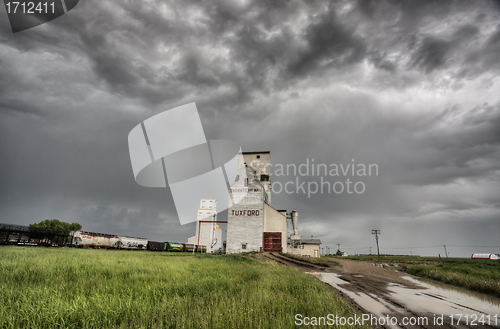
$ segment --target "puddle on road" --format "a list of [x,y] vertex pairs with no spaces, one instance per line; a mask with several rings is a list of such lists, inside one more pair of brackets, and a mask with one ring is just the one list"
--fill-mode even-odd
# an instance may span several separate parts
[[402,277],[421,286],[428,285],[443,289],[444,290],[458,293],[467,296],[471,296],[484,301],[491,304],[498,306],[500,312],[500,298],[465,289],[466,288],[456,287],[451,285],[428,279],[422,278],[414,278],[407,276]]
[[329,284],[342,292],[351,298],[359,305],[371,313],[380,317],[391,312],[391,311],[388,307],[387,303],[382,300],[375,295],[371,294],[367,294],[359,292],[355,293],[343,287],[345,285],[349,285],[350,283],[340,278],[338,274],[332,273],[320,273],[319,279]]
[[[404,286],[393,283],[388,283],[387,289],[391,298],[407,308],[420,313],[425,313],[448,316],[453,315],[456,322],[457,318],[456,315],[461,314],[464,318],[467,314],[469,321],[475,318],[480,319],[483,314],[486,321],[489,314],[490,318],[490,325],[500,327],[500,299],[468,291],[464,289],[452,287],[448,285],[438,284],[416,280],[410,277],[404,277],[405,279],[414,283],[422,287],[422,289],[410,289]],[[314,275],[320,274],[319,279],[329,284],[344,293],[355,301],[356,303],[369,312],[377,316],[384,316],[396,312],[400,314],[408,314],[405,310],[392,304],[373,294],[368,294],[360,292],[353,292],[347,289],[350,283],[341,279],[336,273],[314,273]]]
[[423,287],[423,289],[409,289],[403,286],[395,284],[390,284],[387,289],[392,292],[390,295],[395,300],[418,312],[438,314],[443,314],[447,316],[461,314],[464,316],[468,315],[469,319],[477,317],[478,320],[483,314],[486,318],[489,314],[494,326],[496,319],[497,325],[500,328],[500,299],[471,292],[459,288],[455,289],[448,286],[445,290],[442,284],[437,285],[404,276],[403,278],[416,284]]

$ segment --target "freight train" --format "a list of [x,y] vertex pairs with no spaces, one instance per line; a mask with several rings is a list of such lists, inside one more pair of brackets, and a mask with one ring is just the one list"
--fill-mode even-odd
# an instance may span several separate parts
[[206,252],[206,246],[201,245],[197,247],[200,247],[195,249],[196,245],[190,244],[184,244],[172,242],[161,242],[149,241],[147,246],[147,250],[156,251],[160,251],[183,252]]
[[77,247],[87,247],[113,249],[132,249],[157,251],[180,252],[206,252],[206,246],[198,246],[191,244],[185,244],[174,242],[160,242],[150,241],[146,239],[97,233],[81,231],[69,232],[73,237],[72,244]]
[[185,244],[173,242],[157,242],[142,238],[115,235],[83,231],[59,232],[31,232],[27,226],[0,224],[0,244],[8,244],[34,246],[40,245],[49,246],[61,246],[85,248],[110,249],[141,250],[176,252],[206,252],[206,246],[198,246],[191,244]]
[[182,252],[206,252],[206,246],[198,246],[191,244],[183,244],[175,242],[160,242],[150,241],[146,239],[97,233],[81,231],[70,232],[73,236],[73,245],[79,247],[105,248],[108,249],[133,249],[157,251]]

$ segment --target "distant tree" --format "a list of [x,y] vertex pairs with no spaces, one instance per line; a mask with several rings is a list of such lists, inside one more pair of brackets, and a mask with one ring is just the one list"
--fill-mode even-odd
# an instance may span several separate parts
[[81,230],[82,226],[78,223],[69,223],[60,221],[57,219],[46,219],[39,223],[29,224],[29,231],[36,237],[50,240],[52,243],[63,244],[67,243],[68,236],[70,231],[74,231]]
[[60,221],[57,219],[46,219],[39,223],[29,224],[30,231],[44,232],[51,231],[56,231],[65,232],[81,230],[82,226],[78,223],[69,223]]
[[338,256],[342,256],[342,252],[339,250],[337,250],[336,255]]

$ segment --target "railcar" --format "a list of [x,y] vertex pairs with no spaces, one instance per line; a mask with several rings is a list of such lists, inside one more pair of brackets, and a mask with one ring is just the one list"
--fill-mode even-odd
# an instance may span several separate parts
[[173,242],[166,242],[166,251],[176,252],[180,252],[184,251],[184,244]]
[[97,248],[114,249],[118,247],[118,243],[120,237],[116,235],[97,233],[93,232],[81,231],[70,232],[73,238],[72,241],[72,245],[76,247],[89,248]]
[[165,251],[166,243],[164,242],[148,241],[147,250],[154,251]]
[[119,239],[117,243],[117,247],[120,249],[127,249],[142,250],[146,250],[148,244],[148,240],[143,238],[130,237],[126,236],[119,236]]
[[199,252],[206,253],[207,248],[205,247],[207,246],[199,245],[199,246],[192,244],[184,244],[184,251],[189,252]]

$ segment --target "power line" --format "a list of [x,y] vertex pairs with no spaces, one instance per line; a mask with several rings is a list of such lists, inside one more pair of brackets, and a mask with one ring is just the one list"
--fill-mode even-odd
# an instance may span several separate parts
[[[386,249],[417,249],[436,248],[440,248],[444,246],[442,245],[436,245],[432,246],[423,246],[403,247],[383,247]],[[471,248],[500,248],[500,246],[470,246],[450,245],[445,245],[448,247],[452,247]],[[372,247],[370,247],[343,247],[343,249],[368,249]]]
[[372,247],[351,247],[347,248],[343,247],[343,249],[368,249]]
[[446,245],[449,247],[460,247],[477,248],[500,248],[500,246],[467,246],[451,245]]
[[411,247],[401,247],[385,248],[388,249],[416,249],[431,248],[435,248],[444,246],[442,245],[437,245],[435,246],[427,246]]
[[[399,247],[385,248],[388,249],[414,249],[433,248],[440,248],[444,246],[442,245],[436,245],[434,246],[426,246],[408,247]],[[446,247],[455,247],[474,248],[500,248],[500,246],[469,246],[451,245],[446,245]]]

